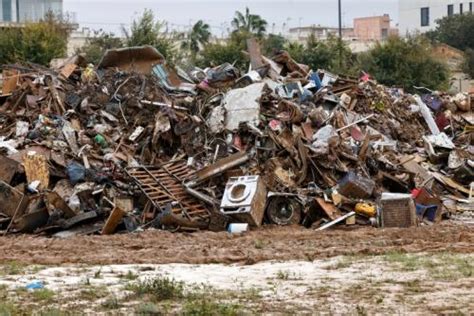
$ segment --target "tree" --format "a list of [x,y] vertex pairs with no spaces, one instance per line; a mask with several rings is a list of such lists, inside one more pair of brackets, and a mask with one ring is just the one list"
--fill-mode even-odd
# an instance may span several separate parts
[[23,45],[21,45],[22,41],[23,33],[20,29],[14,28],[5,28],[0,33],[0,64],[6,64],[13,63],[19,60],[22,53],[21,53]]
[[268,36],[263,39],[262,52],[265,55],[271,56],[275,54],[277,52],[284,49],[285,46],[287,42],[285,38],[283,36],[274,34],[269,34]]
[[102,30],[94,31],[94,36],[87,38],[85,45],[76,51],[76,53],[83,53],[88,61],[89,62],[96,64],[98,63],[105,52],[109,49],[120,48],[124,46],[120,38],[115,37],[113,33],[107,33]]
[[54,58],[65,57],[67,50],[67,38],[70,31],[70,27],[68,22],[53,15],[49,12],[42,20],[36,23],[28,23],[22,28],[13,28],[0,31],[0,63],[11,63],[20,61],[29,62],[46,65]]
[[235,11],[235,16],[231,23],[234,28],[234,32],[239,32],[243,31],[245,32],[254,34],[258,36],[262,36],[266,31],[267,22],[259,15],[251,14],[247,6],[244,14],[239,11]]
[[122,30],[126,38],[125,44],[128,46],[137,46],[150,45],[156,48],[168,61],[172,62],[174,61],[175,53],[174,43],[172,34],[168,34],[168,32],[163,30],[165,23],[161,21],[155,21],[154,13],[146,8],[143,14],[138,20],[133,21],[130,31],[124,28]]
[[308,65],[312,70],[323,69],[339,73],[347,73],[351,65],[352,53],[345,43],[339,39],[331,36],[325,41],[318,40],[314,34],[311,34],[304,45],[299,43],[290,43],[285,47],[295,61]]
[[242,52],[241,47],[234,42],[228,41],[227,43],[221,44],[222,43],[208,44],[200,53],[200,57],[197,61],[197,65],[203,68],[211,66],[217,66],[227,62],[231,63],[235,63],[235,66],[240,69],[243,70],[247,69],[249,60]]
[[464,72],[468,74],[472,78],[474,78],[474,50],[472,49],[467,49],[465,53],[465,61],[463,67]]
[[208,43],[211,35],[210,26],[201,20],[200,20],[194,24],[185,41],[183,41],[181,47],[188,50],[192,53],[194,58],[201,48]]
[[473,32],[474,28],[474,13],[466,13],[464,14],[458,14],[445,17],[437,21],[437,28],[433,31],[428,33],[429,38],[442,42],[461,50],[474,49],[474,36]]
[[304,45],[298,42],[289,42],[285,47],[285,48],[294,60],[301,63],[303,62],[304,57],[306,49]]
[[422,86],[431,89],[446,89],[448,86],[449,73],[446,65],[442,62],[434,58],[431,52],[431,46],[427,39],[421,36],[417,36],[404,39],[397,37],[390,37],[385,43],[377,43],[375,47],[366,53],[361,55],[359,59],[361,68],[371,74],[377,80],[381,83],[391,86],[395,86],[402,87],[409,91],[413,91],[413,86]]

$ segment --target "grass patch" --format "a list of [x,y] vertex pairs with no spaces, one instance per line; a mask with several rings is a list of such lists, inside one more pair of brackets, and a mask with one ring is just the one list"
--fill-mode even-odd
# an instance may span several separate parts
[[102,278],[101,273],[101,268],[99,268],[94,274],[94,278],[97,279],[98,279]]
[[160,315],[164,314],[157,305],[156,305],[152,303],[142,303],[135,307],[135,314],[140,315]]
[[152,300],[157,301],[176,299],[180,299],[184,297],[184,282],[179,282],[171,278],[166,277],[162,276],[159,276],[153,279],[148,279],[144,281],[141,281],[135,284],[129,284],[126,289],[132,291],[136,297],[149,296]]
[[404,282],[403,283],[403,284],[405,288],[408,292],[415,293],[420,293],[424,292],[422,287],[421,284],[420,280],[416,279]]
[[279,270],[276,275],[276,278],[280,280],[288,280],[290,275],[289,271],[287,271]]
[[73,313],[64,311],[60,309],[54,308],[49,308],[45,310],[40,312],[40,315],[43,316],[56,316],[71,315],[75,313]]
[[348,255],[346,256],[341,257],[343,258],[339,258],[337,262],[328,266],[324,267],[324,268],[328,270],[332,270],[345,269],[350,267],[354,264],[357,263],[363,259],[364,257],[360,255]]
[[23,274],[25,270],[26,266],[26,265],[15,261],[11,261],[2,266],[4,267],[0,273],[2,275],[16,275]]
[[117,309],[121,307],[121,305],[117,297],[113,296],[105,300],[101,305],[103,308],[111,310]]
[[424,257],[419,256],[414,254],[409,254],[398,252],[390,252],[383,256],[384,260],[390,263],[397,265],[403,271],[414,271],[418,270],[423,267],[431,265],[431,262]]
[[84,289],[81,290],[78,296],[79,300],[94,301],[103,298],[109,295],[109,292],[106,286],[89,286],[88,288]]
[[12,303],[8,302],[0,302],[0,315],[4,316],[17,315],[19,314],[18,308]]
[[460,254],[446,252],[435,254],[425,255],[421,254],[409,254],[397,252],[393,252],[383,256],[384,260],[388,262],[396,265],[403,271],[412,271],[423,270],[427,272],[429,276],[436,280],[451,281],[461,278],[466,278],[474,276],[474,264],[472,262],[473,257]]
[[119,278],[132,281],[137,279],[138,278],[138,274],[133,273],[130,269],[126,274],[119,274],[118,276]]
[[263,249],[265,245],[265,244],[262,240],[258,239],[257,238],[254,242],[254,247],[257,249]]
[[181,312],[185,315],[198,316],[218,315],[227,316],[231,316],[240,315],[242,307],[237,304],[221,303],[210,300],[200,300],[196,301],[189,301],[185,303]]
[[48,302],[52,301],[55,295],[55,292],[51,290],[43,288],[43,289],[34,290],[31,294],[33,298],[33,300],[37,301]]

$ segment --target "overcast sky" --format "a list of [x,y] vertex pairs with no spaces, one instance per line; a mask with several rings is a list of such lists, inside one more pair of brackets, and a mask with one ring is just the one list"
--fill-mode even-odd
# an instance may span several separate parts
[[[192,24],[201,19],[210,24],[214,33],[218,35],[230,28],[230,23],[236,10],[243,11],[247,5],[251,12],[260,15],[268,21],[268,32],[280,33],[284,28],[311,25],[337,26],[337,0],[279,0],[275,1],[265,0],[241,1],[219,0],[157,0],[153,1],[131,0],[100,0],[96,1],[86,0],[64,0],[64,11],[75,13],[76,19],[80,25],[94,29],[100,29],[120,33],[121,24],[128,28],[132,20],[141,15],[145,8],[151,9],[159,19],[166,20],[173,29],[184,30]],[[394,26],[398,20],[398,0],[342,0],[343,6],[343,21],[345,26],[352,26],[352,20],[356,17],[380,15],[386,13],[390,14]]]

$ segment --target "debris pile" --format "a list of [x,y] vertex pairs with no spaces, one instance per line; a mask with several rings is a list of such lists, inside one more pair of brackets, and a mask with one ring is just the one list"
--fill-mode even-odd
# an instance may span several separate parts
[[419,96],[378,84],[365,74],[360,78],[340,76],[299,64],[283,51],[270,59],[261,55],[257,42],[248,40],[251,71],[242,75],[230,63],[207,69],[196,68],[187,72],[167,64],[164,58],[152,47],[135,47],[108,51],[96,67],[87,63],[81,56],[52,62],[51,68],[32,65],[3,65],[3,85],[0,103],[0,228],[5,232],[30,232],[60,235],[129,232],[153,227],[174,230],[218,230],[241,231],[264,224],[286,225],[299,224],[321,230],[339,223],[391,227],[404,227],[436,223],[450,215],[471,214],[474,209],[473,190],[474,119],[469,95],[452,95],[429,91]]

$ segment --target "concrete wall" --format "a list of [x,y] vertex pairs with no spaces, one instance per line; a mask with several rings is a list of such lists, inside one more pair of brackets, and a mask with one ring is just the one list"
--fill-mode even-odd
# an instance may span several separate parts
[[[469,12],[470,8],[469,4],[472,2],[474,7],[474,1],[458,0],[399,0],[399,31],[401,36],[404,36],[418,32],[422,33],[434,29],[436,26],[436,20],[448,15],[448,5],[454,5],[454,14],[458,14],[460,11],[460,4],[463,3],[463,13]],[[421,8],[428,7],[429,9],[429,25],[421,27]]]

